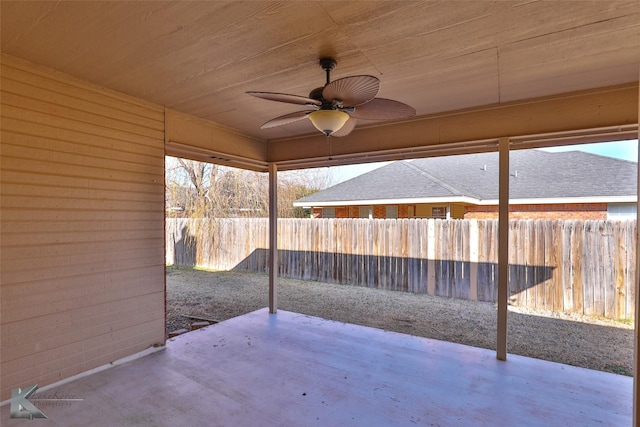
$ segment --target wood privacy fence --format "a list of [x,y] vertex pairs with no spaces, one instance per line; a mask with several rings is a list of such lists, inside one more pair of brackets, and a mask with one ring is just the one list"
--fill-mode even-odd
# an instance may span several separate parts
[[[498,220],[369,219],[280,219],[278,223],[279,275],[284,277],[369,287],[483,301],[495,302],[497,294],[497,260]],[[510,220],[509,293],[511,304],[555,311],[574,312],[616,319],[631,319],[635,316],[634,297],[634,278],[636,266],[636,221],[524,220]],[[194,220],[191,227],[186,219],[167,219],[167,264],[198,266],[216,270],[267,271],[268,219],[238,219]]]

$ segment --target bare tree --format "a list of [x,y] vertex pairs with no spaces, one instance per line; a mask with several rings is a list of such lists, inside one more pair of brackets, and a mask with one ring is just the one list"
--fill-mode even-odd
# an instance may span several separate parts
[[[199,218],[258,217],[267,217],[269,213],[268,186],[268,174],[243,170],[190,160],[168,157],[167,161],[166,176],[166,199],[168,216]],[[278,173],[278,217],[303,217],[309,214],[301,208],[293,208],[293,201],[324,188],[330,184],[328,172],[324,169]]]
[[302,207],[293,207],[293,202],[300,198],[314,193],[331,185],[330,177],[327,169],[308,169],[304,170],[289,171],[280,173],[278,179],[278,217],[295,217],[300,218],[305,217],[309,217],[310,213]]

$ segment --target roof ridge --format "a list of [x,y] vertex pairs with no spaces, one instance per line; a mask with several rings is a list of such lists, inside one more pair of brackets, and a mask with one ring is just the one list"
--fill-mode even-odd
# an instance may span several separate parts
[[430,179],[435,182],[442,187],[455,194],[463,196],[464,194],[454,187],[450,185],[445,182],[440,178],[417,166],[412,164],[412,162],[404,161],[400,163],[412,169],[422,175]]
[[[398,199],[425,200],[431,198],[442,200],[448,197],[453,199],[468,198],[481,203],[498,199],[499,168],[497,151],[473,154],[422,158],[411,161],[397,161],[307,197],[315,201],[394,200]],[[521,200],[543,200],[576,198],[629,197],[637,195],[637,163],[577,150],[557,153],[538,150],[514,150],[511,154],[510,170],[518,169],[519,175],[510,177],[510,198]],[[484,169],[483,163],[490,167]]]

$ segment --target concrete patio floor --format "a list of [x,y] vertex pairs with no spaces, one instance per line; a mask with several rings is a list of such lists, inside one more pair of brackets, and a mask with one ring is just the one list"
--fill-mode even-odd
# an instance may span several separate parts
[[[83,401],[43,401],[38,406],[49,419],[31,421],[42,426],[324,426],[476,426],[489,425],[512,426],[630,426],[632,417],[632,378],[513,355],[505,363],[496,360],[494,351],[337,322],[284,311],[270,316],[266,308],[168,340],[166,349],[42,392],[45,397],[79,398]],[[9,404],[0,409],[0,426],[31,426],[28,420],[9,418]]]

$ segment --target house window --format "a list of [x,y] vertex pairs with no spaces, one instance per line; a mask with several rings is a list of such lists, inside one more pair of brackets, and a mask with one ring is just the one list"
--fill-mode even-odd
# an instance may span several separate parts
[[385,217],[388,218],[398,218],[398,206],[386,206],[386,212]]
[[607,220],[632,220],[636,219],[637,213],[637,205],[634,203],[612,203],[608,204],[607,211]]
[[359,218],[361,218],[372,219],[373,217],[372,211],[372,207],[370,206],[360,206],[359,209]]
[[432,207],[431,212],[431,216],[432,218],[441,219],[446,219],[447,215],[446,214],[446,207]]
[[335,218],[336,216],[336,209],[334,208],[323,208],[322,211],[322,218]]

